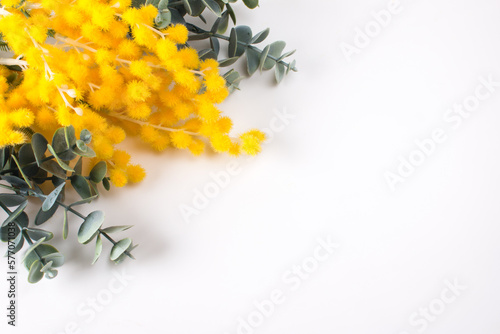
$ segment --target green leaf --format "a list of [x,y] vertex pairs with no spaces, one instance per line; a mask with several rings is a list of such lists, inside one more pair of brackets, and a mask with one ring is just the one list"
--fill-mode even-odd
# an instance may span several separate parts
[[83,140],[79,139],[76,142],[76,146],[80,151],[85,152],[87,151],[88,147]]
[[296,50],[291,50],[293,51],[290,51],[284,54],[278,58],[278,62],[281,61],[286,58],[291,56],[291,55],[295,54]]
[[39,210],[36,216],[35,221],[35,225],[41,225],[48,221],[55,213],[57,210],[59,206],[57,205],[53,205],[49,210],[45,211],[41,208]]
[[57,162],[59,166],[65,170],[70,172],[74,172],[74,170],[63,161],[61,159],[56,152],[53,147],[49,144],[47,146],[50,153],[53,155]]
[[73,175],[71,178],[71,184],[76,191],[80,196],[83,200],[92,196],[91,190],[88,182],[86,178],[81,175]]
[[[216,21],[218,21],[216,25],[214,23],[214,27],[212,28],[212,32],[222,34],[226,32],[229,24],[229,15],[228,11],[227,11],[222,14],[222,16]],[[215,31],[213,31],[214,29],[215,27]]]
[[95,165],[92,169],[90,173],[90,180],[95,183],[98,183],[102,181],[105,176],[107,172],[107,165],[105,161],[101,161]]
[[227,9],[227,10],[232,21],[235,26],[237,22],[236,16],[233,9],[232,8],[229,4],[226,5]]
[[251,48],[249,48],[246,53],[247,63],[247,69],[248,73],[250,76],[252,75],[258,70],[260,62],[260,53],[257,51]]
[[101,211],[94,211],[89,214],[81,225],[78,232],[78,241],[83,244],[90,242],[99,231],[99,229],[102,225],[104,221],[104,213]]
[[[64,263],[64,256],[56,250],[55,254],[54,252],[48,254],[42,255],[42,258],[43,260],[52,262],[52,267],[57,268],[57,267],[61,267]],[[41,246],[40,248],[37,250],[40,250]]]
[[41,168],[51,174],[61,179],[65,180],[67,176],[66,172],[56,161],[52,160],[49,160],[42,163]]
[[112,226],[101,230],[102,233],[105,233],[110,234],[124,231],[129,229],[133,227],[132,225],[126,225],[122,226]]
[[270,32],[270,28],[268,28],[265,30],[260,32],[253,37],[251,41],[251,44],[258,44],[264,41],[268,36]]
[[129,238],[125,238],[117,242],[112,248],[110,256],[110,259],[114,261],[118,259],[122,254],[124,254],[131,245],[133,241]]
[[89,144],[91,142],[92,136],[89,130],[85,129],[83,129],[80,134],[80,140],[82,140],[85,144]]
[[11,194],[4,193],[0,194],[0,202],[4,204],[5,206],[10,207],[17,206],[24,202],[26,199],[24,196],[16,194]]
[[63,189],[65,185],[65,183],[62,183],[51,192],[45,199],[42,205],[42,210],[44,211],[48,211],[54,204],[57,200],[58,197]]
[[92,262],[92,265],[96,263],[100,256],[101,255],[103,246],[101,238],[99,234],[96,239],[96,243],[95,252],[94,258]]
[[26,207],[28,203],[28,201],[26,200],[19,206],[18,207],[15,211],[11,213],[7,219],[2,223],[1,227],[3,227],[7,225],[12,222],[18,218]]
[[24,144],[20,149],[18,153],[19,160],[19,164],[23,167],[22,170],[26,175],[31,177],[35,175],[38,171],[39,168],[37,164],[34,164],[30,166],[26,166],[36,162],[36,159],[31,145],[29,144]]
[[267,58],[268,53],[269,55],[270,47],[272,46],[268,45],[267,45],[262,52],[260,56],[259,70],[260,69],[262,71]]
[[74,175],[77,175],[75,174],[81,175],[82,173],[83,164],[82,157],[80,157],[74,167]]
[[43,237],[37,241],[30,246],[27,250],[21,262],[21,263],[25,262],[25,261],[31,253],[45,241],[45,237]]
[[219,66],[222,67],[226,67],[231,65],[235,63],[239,58],[240,57],[233,57],[223,60],[219,61]]
[[32,240],[39,240],[43,238],[44,238],[45,241],[47,241],[53,238],[53,233],[49,231],[47,231],[40,229],[31,228],[27,228],[26,231]]
[[286,68],[283,64],[280,64],[278,63],[275,69],[275,76],[277,83],[280,83],[283,79],[285,74]]
[[[282,41],[278,41],[271,44],[269,50],[269,55],[275,57],[275,58],[279,58],[286,45],[286,43]],[[276,64],[276,61],[266,56],[266,58],[263,66],[263,70],[269,70],[273,68]]]
[[42,264],[39,260],[35,260],[32,264],[29,270],[28,278],[28,282],[33,284],[38,282],[44,277],[44,273],[41,270],[43,265]]
[[29,188],[30,186],[22,179],[18,177],[10,175],[0,175],[0,179],[4,180],[11,184],[13,187],[20,188]]
[[238,37],[235,28],[232,28],[230,33],[228,49],[228,57],[231,58],[235,57],[237,52],[238,46]]
[[27,176],[24,171],[21,167],[20,164],[15,156],[16,155],[12,155],[12,158],[16,165],[22,177],[26,183],[29,187],[29,188],[34,189],[29,181]]
[[44,274],[45,273],[53,268],[52,267],[53,262],[51,261],[49,261],[46,265],[41,268],[41,270]]
[[202,0],[202,1],[210,11],[211,11],[218,17],[222,16],[221,15],[221,8],[216,1],[212,0]]
[[249,45],[252,39],[252,31],[250,27],[242,25],[243,26],[238,26],[234,28],[236,32],[237,36],[237,41],[238,41],[237,45],[236,56],[240,56],[244,54],[246,49],[245,45],[241,44],[243,43]]
[[[52,246],[47,244],[41,244],[36,248],[37,252],[36,253],[32,252],[26,256],[25,255],[24,263],[25,267],[29,270],[29,269],[33,263],[34,262],[39,259],[37,253],[42,257],[42,259],[48,258],[49,255],[54,254],[59,254],[58,250]],[[54,265],[53,263],[54,268],[58,262],[59,263],[58,261],[54,260],[53,259]]]
[[58,270],[52,269],[49,270],[45,273],[45,277],[48,279],[52,279],[56,277],[58,274]]
[[91,202],[93,200],[99,197],[97,196],[99,195],[94,195],[90,197],[88,197],[73,203],[69,205],[70,208],[74,206],[82,205],[83,204],[87,204]]
[[[76,140],[75,130],[72,124],[64,128],[65,139],[67,144],[69,148],[72,148],[76,143],[77,138]],[[69,160],[73,160],[71,159],[66,159]]]
[[105,177],[102,181],[103,186],[108,192],[110,189],[110,183],[108,179],[106,178]]
[[69,229],[68,218],[68,214],[67,210],[64,210],[63,219],[63,239],[66,240],[68,236]]
[[184,7],[189,15],[192,16],[196,16],[194,17],[201,15],[205,8],[205,4],[200,0],[183,0]]
[[210,40],[210,44],[211,48],[213,51],[215,55],[215,58],[213,59],[217,59],[218,56],[220,51],[220,43],[218,39],[214,37],[211,37]]
[[52,140],[52,145],[51,145],[56,152],[63,152],[70,148],[69,147],[66,140],[66,137],[64,128],[58,128],[54,133]]
[[158,29],[164,29],[169,26],[172,20],[172,13],[167,9],[161,10],[155,18],[155,24]]
[[259,5],[259,1],[257,0],[243,0],[244,3],[248,8],[253,9],[255,8]]
[[73,148],[73,152],[78,155],[82,157],[86,157],[91,158],[95,157],[96,155],[95,151],[91,148],[87,146],[86,147],[85,151],[82,150],[77,146]]

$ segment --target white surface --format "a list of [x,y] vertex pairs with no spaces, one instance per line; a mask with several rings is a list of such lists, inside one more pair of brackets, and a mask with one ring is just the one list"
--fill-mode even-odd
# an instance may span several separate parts
[[[388,1],[325,1],[265,0],[253,13],[238,5],[239,24],[249,24],[255,32],[271,26],[270,40],[286,39],[290,50],[296,47],[299,72],[288,76],[280,87],[273,87],[270,72],[242,83],[242,91],[232,95],[222,108],[234,119],[238,129],[268,127],[276,110],[286,110],[297,117],[252,161],[209,155],[194,159],[188,153],[171,151],[160,155],[142,151],[143,146],[135,145],[135,161],[142,161],[150,176],[140,185],[111,192],[95,205],[106,211],[108,224],[135,224],[129,233],[140,246],[135,252],[137,259],[117,267],[102,260],[94,267],[89,266],[94,248],[77,244],[75,238],[56,242],[68,258],[57,279],[33,285],[25,283],[26,273],[21,270],[18,329],[8,328],[2,320],[1,333],[70,333],[73,321],[82,333],[283,334],[395,334],[424,332],[420,315],[412,326],[409,319],[424,308],[437,307],[447,279],[468,287],[427,326],[425,333],[499,334],[500,266],[500,158],[500,89],[456,129],[442,119],[447,109],[473,93],[481,77],[491,75],[500,81],[499,1],[401,0],[403,9],[370,45],[348,63],[339,48],[342,42],[353,44],[356,26],[362,28],[372,20],[370,13],[387,7]],[[399,155],[407,156],[417,148],[413,141],[429,137],[435,128],[442,128],[448,137],[420,167],[392,192],[384,178],[385,171],[396,171]],[[191,203],[196,189],[201,189],[231,161],[237,161],[241,171],[188,225],[179,212],[179,205]],[[318,239],[330,237],[341,246],[294,291],[288,270],[313,255]],[[285,299],[259,327],[237,332],[238,316],[247,319],[255,310],[254,301],[269,299],[272,290],[282,290]],[[121,269],[134,277],[90,322],[85,304],[88,297],[105,297],[108,284]],[[59,222],[53,221],[54,229],[59,231]]]

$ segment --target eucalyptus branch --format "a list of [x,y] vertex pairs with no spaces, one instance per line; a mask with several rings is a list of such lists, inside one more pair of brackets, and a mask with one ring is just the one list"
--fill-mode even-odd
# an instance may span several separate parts
[[[191,23],[186,23],[186,26],[190,32],[201,34],[205,34],[209,36],[224,40],[228,42],[230,41],[230,37],[206,30],[195,25]],[[253,50],[259,53],[263,53],[263,50],[248,43],[238,40],[237,43],[242,46]],[[271,55],[267,53],[266,57],[286,67],[290,66],[290,64]],[[298,71],[297,68],[294,67],[290,69],[295,72]]]

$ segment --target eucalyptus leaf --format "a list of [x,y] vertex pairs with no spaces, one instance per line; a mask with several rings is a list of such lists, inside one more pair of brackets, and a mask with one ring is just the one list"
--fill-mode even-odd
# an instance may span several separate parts
[[103,247],[102,240],[99,234],[96,239],[96,243],[95,252],[94,258],[92,262],[92,265],[96,263],[100,256],[102,252]]
[[47,241],[53,238],[53,233],[49,231],[46,231],[41,229],[31,228],[27,228],[26,231],[31,239],[35,240],[39,240],[43,238],[44,238],[45,241]]
[[89,144],[91,142],[92,136],[89,130],[85,129],[83,129],[80,134],[80,140],[82,140],[85,144]]
[[253,37],[251,41],[251,44],[258,44],[264,41],[268,36],[270,32],[270,28],[268,28],[265,30],[260,32]]
[[65,185],[65,183],[62,183],[51,192],[45,199],[42,205],[42,210],[44,211],[48,211],[54,204],[57,200],[58,197],[63,189]]
[[48,221],[55,213],[57,210],[59,206],[57,205],[53,205],[49,210],[45,211],[44,212],[43,208],[40,208],[35,218],[35,225],[41,225]]
[[246,53],[247,63],[247,69],[248,73],[250,76],[252,75],[258,70],[260,62],[260,53],[252,48],[249,48]]
[[0,202],[6,206],[9,207],[17,206],[24,202],[27,199],[24,196],[13,193],[11,194],[3,193],[1,194],[0,195]]
[[40,167],[44,170],[60,179],[64,179],[65,180],[67,176],[66,172],[56,161],[52,160],[48,160],[48,161],[43,162],[41,166]]
[[57,268],[57,267],[61,267],[64,263],[65,260],[64,256],[60,253],[56,251],[57,252],[54,252],[42,255],[42,258],[43,260],[52,262],[52,267]]
[[278,41],[271,44],[269,49],[269,53],[266,57],[264,64],[262,68],[264,70],[269,70],[273,68],[276,64],[275,60],[269,57],[270,56],[274,57],[275,58],[279,58],[286,45],[286,43],[282,41]]
[[44,277],[44,273],[41,270],[43,265],[42,264],[39,260],[35,260],[32,264],[29,270],[28,278],[28,282],[33,284],[38,282]]
[[102,225],[104,221],[104,213],[101,211],[94,211],[89,214],[81,225],[78,232],[78,241],[83,244],[90,242],[99,231],[99,229]]
[[[29,254],[25,256],[24,263],[25,267],[29,270],[29,269],[33,263],[34,262],[39,259],[38,256],[39,255],[44,259],[48,257],[49,255],[54,254],[59,254],[58,250],[54,247],[52,245],[46,244],[40,244],[36,249],[36,253],[32,252]],[[59,264],[59,262],[53,259],[52,259],[54,263],[53,266],[55,267],[58,262]]]
[[126,225],[122,226],[112,226],[101,230],[102,233],[105,233],[110,234],[124,231],[129,229],[133,227],[132,225]]
[[107,165],[105,161],[101,161],[95,165],[92,169],[89,176],[90,176],[90,180],[95,183],[98,183],[102,181],[105,176],[107,172]]
[[38,247],[45,241],[45,237],[43,237],[31,245],[30,246],[25,253],[25,254],[21,262],[21,263],[25,262],[26,259],[28,259],[29,255]]
[[257,0],[243,0],[244,3],[248,8],[253,9],[255,8],[259,5],[259,1]]
[[49,143],[47,146],[50,153],[53,155],[60,167],[67,171],[72,172],[74,172],[75,171],[62,160],[61,159],[54,149]]
[[221,15],[221,8],[218,3],[214,0],[202,0],[202,1],[208,9],[214,13],[217,17],[220,17]]
[[280,83],[283,79],[286,71],[286,67],[282,64],[278,63],[275,69],[275,76],[277,83]]
[[129,238],[125,238],[117,242],[112,248],[110,256],[110,259],[114,261],[118,259],[122,254],[124,254],[131,245],[133,241]]
[[28,201],[26,200],[17,207],[15,211],[10,214],[9,215],[6,220],[2,223],[1,227],[3,227],[14,221],[19,217],[26,207],[28,203]]
[[69,229],[68,222],[68,212],[69,211],[65,210],[63,212],[63,239],[66,240],[68,236]]
[[219,61],[219,66],[222,67],[226,67],[231,65],[235,63],[239,58],[240,57],[233,57],[223,60]]
[[73,175],[71,178],[71,184],[72,186],[80,196],[83,200],[92,196],[91,190],[88,182],[86,178],[81,175]]

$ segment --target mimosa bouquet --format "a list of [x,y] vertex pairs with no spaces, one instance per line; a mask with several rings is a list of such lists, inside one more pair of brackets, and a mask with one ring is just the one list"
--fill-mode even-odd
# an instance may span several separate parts
[[[221,71],[245,56],[249,76],[260,70],[274,70],[278,83],[290,71],[296,71],[295,62],[289,63],[284,60],[294,52],[283,53],[286,43],[278,41],[261,48],[256,46],[267,38],[269,29],[254,35],[248,26],[236,26],[236,17],[232,5],[237,0],[154,0],[150,1],[110,0],[2,0],[0,11],[0,144],[0,186],[6,191],[0,195],[0,205],[7,217],[1,225],[1,240],[8,243],[7,257],[11,257],[26,246],[22,261],[29,271],[28,280],[33,283],[42,279],[55,277],[65,258],[50,242],[54,233],[39,227],[52,218],[58,210],[63,212],[62,233],[64,240],[68,236],[70,221],[79,220],[78,241],[83,244],[95,243],[94,263],[100,257],[105,239],[111,243],[110,259],[118,264],[131,255],[135,246],[130,238],[115,240],[112,234],[127,230],[130,226],[104,226],[104,213],[98,210],[87,214],[80,213],[79,206],[92,202],[102,191],[142,181],[146,174],[142,167],[133,163],[128,153],[115,147],[130,135],[150,145],[153,150],[162,151],[170,147],[189,150],[194,155],[201,155],[206,147],[220,153],[256,155],[266,137],[264,133],[255,129],[236,135],[231,134],[232,122],[218,107],[238,85],[242,77],[235,69]],[[75,202],[67,203],[65,191],[72,188],[80,198]],[[196,49],[189,44],[195,40],[206,40],[206,49]],[[258,6],[258,0],[242,0],[249,9]],[[28,204],[38,212],[31,220],[26,212]],[[221,57],[221,42],[227,42],[227,56]],[[226,35],[230,22],[234,25]]]

